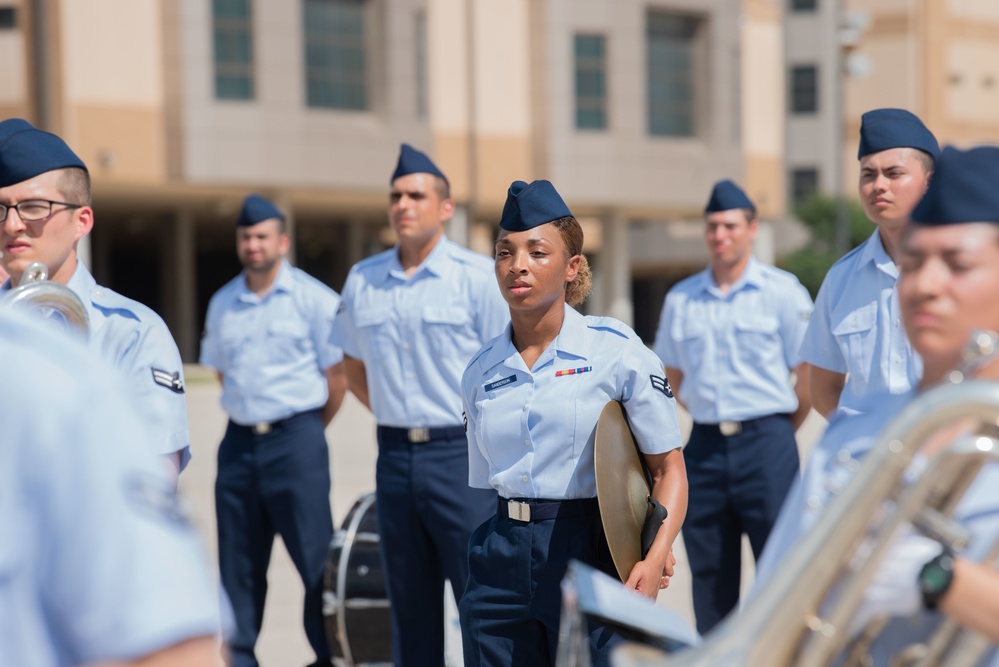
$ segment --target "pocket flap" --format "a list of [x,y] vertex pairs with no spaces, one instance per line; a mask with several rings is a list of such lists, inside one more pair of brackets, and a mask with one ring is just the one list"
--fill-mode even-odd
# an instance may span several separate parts
[[877,313],[876,314],[877,303],[870,303],[862,308],[848,313],[836,324],[832,328],[832,333],[837,336],[846,335],[854,333],[869,331],[875,326]]
[[467,324],[471,322],[471,318],[467,310],[463,308],[455,306],[426,306],[423,311],[423,320],[428,323],[438,324],[461,325]]

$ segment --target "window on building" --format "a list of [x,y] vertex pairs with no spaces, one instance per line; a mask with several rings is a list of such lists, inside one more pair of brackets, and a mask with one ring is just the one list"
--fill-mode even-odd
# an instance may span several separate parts
[[214,59],[215,69],[215,93],[217,98],[222,99],[248,100],[254,98],[252,33],[252,22],[250,0],[213,0]]
[[605,36],[577,34],[574,41],[576,127],[580,129],[591,129],[598,130],[607,128],[606,49]]
[[428,115],[428,71],[427,56],[428,48],[427,35],[427,22],[425,12],[421,11],[415,15],[415,53],[416,75],[416,104],[417,118],[426,119]]
[[819,173],[818,169],[814,168],[797,168],[792,170],[791,175],[791,194],[792,204],[797,205],[802,203],[818,191]]
[[649,133],[653,135],[676,136],[695,136],[695,87],[698,46],[698,37],[702,27],[703,19],[657,11],[650,11],[647,16],[647,108]]
[[790,86],[790,96],[791,112],[795,114],[810,114],[818,111],[818,68],[813,65],[791,67]]
[[0,30],[11,30],[17,28],[17,22],[16,9],[13,7],[0,7]]
[[368,60],[366,50],[366,0],[304,0],[306,91],[308,106],[349,110],[364,110],[368,108],[369,98],[367,79]]
[[790,7],[792,11],[800,12],[813,11],[817,10],[818,0],[790,0]]

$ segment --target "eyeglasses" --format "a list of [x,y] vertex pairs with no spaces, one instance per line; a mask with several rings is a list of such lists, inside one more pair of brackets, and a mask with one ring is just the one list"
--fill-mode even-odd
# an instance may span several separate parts
[[25,222],[34,222],[43,220],[51,216],[53,212],[51,208],[55,205],[65,206],[72,209],[80,208],[84,205],[48,200],[24,200],[15,205],[11,206],[0,204],[0,223],[5,222],[10,209],[15,208],[21,220]]

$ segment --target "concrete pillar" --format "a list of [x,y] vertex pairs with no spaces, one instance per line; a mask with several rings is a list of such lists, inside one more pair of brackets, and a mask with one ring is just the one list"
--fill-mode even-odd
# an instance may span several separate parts
[[631,292],[631,265],[629,247],[629,220],[619,213],[613,213],[602,217],[602,228],[603,246],[601,250],[600,275],[595,277],[602,282],[603,306],[602,313],[614,317],[631,326],[634,318],[634,310]]
[[365,221],[361,218],[351,218],[347,224],[347,256],[348,266],[351,267],[364,258],[367,254],[365,244]]
[[183,360],[193,364],[197,359],[197,350],[199,333],[197,329],[197,290],[195,224],[194,215],[188,211],[179,211],[175,214],[172,255],[174,260],[174,266],[167,272],[174,275],[175,330],[174,335]]
[[753,245],[753,254],[761,262],[773,265],[776,259],[775,244],[775,230],[772,223],[763,221],[759,221],[757,235]]
[[469,226],[471,222],[468,215],[468,206],[460,205],[455,207],[455,212],[453,216],[446,224],[446,235],[452,241],[467,248],[469,244]]

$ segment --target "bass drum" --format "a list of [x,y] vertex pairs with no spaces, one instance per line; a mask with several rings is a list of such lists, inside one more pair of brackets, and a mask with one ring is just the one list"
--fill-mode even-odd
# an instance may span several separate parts
[[341,528],[335,531],[330,546],[324,577],[323,610],[327,638],[335,665],[351,666],[392,666],[390,610],[384,573],[380,555],[380,544],[374,493],[363,495],[356,501],[346,517]]

